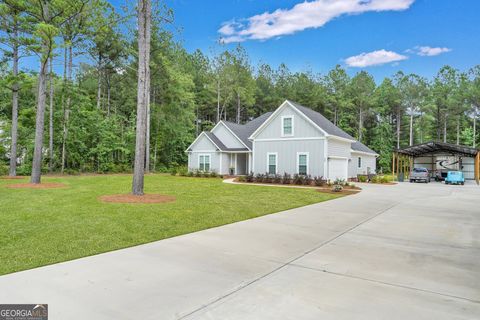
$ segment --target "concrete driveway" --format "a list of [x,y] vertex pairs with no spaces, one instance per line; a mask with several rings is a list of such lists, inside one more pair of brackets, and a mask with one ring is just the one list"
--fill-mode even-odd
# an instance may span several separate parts
[[447,186],[435,183],[425,184],[404,183],[396,186],[364,186],[364,191],[356,195],[153,243],[0,277],[0,303],[49,303],[50,319],[312,319],[480,319],[480,187],[470,184],[463,186]]

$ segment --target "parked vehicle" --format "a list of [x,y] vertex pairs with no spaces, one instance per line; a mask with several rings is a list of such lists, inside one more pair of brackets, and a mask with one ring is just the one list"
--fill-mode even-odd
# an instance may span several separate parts
[[429,183],[430,181],[430,175],[428,169],[424,168],[414,168],[410,174],[410,176],[409,180],[412,184],[412,182],[422,181],[426,183]]
[[464,185],[464,183],[465,181],[463,172],[459,171],[448,171],[447,176],[445,180],[445,184],[459,184]]
[[445,170],[436,170],[435,173],[435,181],[444,181],[446,179],[447,175],[448,172]]

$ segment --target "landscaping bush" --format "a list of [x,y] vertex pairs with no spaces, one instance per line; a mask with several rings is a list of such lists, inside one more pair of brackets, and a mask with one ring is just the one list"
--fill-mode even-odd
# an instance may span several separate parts
[[264,175],[259,173],[255,176],[255,182],[258,183],[263,183],[264,179]]
[[265,183],[272,183],[273,181],[273,175],[266,173],[265,173],[263,181]]
[[287,173],[284,173],[282,180],[282,184],[291,184],[291,175]]
[[343,186],[338,184],[334,184],[331,190],[334,192],[341,192],[343,190]]
[[246,176],[239,176],[238,178],[238,182],[246,182]]
[[297,174],[296,173],[293,177],[293,183],[296,185],[302,185],[304,184],[304,180],[305,180],[304,176]]
[[193,177],[194,175],[194,171],[191,170],[187,172],[187,176],[189,177]]
[[218,176],[217,172],[213,170],[213,171],[210,172],[209,176],[212,178],[217,178]]
[[344,186],[346,185],[346,181],[343,179],[336,179],[333,184],[336,185]]
[[202,177],[202,172],[200,170],[196,169],[194,172],[194,176],[197,177]]
[[255,179],[254,174],[255,173],[251,172],[246,176],[246,182],[247,182],[251,183],[254,182]]
[[306,175],[308,176],[304,176],[304,185],[308,185],[306,186],[312,185],[313,180],[311,176],[312,175]]
[[323,177],[324,176],[316,177],[318,176],[314,177],[313,182],[315,185],[316,186],[324,186],[328,183],[327,182]]
[[372,178],[370,180],[371,183],[378,183],[380,182],[380,178],[377,176],[372,176]]
[[173,167],[171,168],[170,169],[170,173],[172,176],[176,176],[177,174],[177,168]]
[[380,179],[380,183],[388,183],[390,182],[387,176],[381,176]]
[[358,182],[366,183],[368,179],[367,180],[367,176],[361,175],[359,175],[358,178]]
[[19,176],[27,176],[31,175],[31,166],[23,165],[19,167],[17,167],[16,174]]
[[4,176],[8,175],[9,171],[9,169],[7,165],[0,164],[0,176]]
[[188,172],[188,169],[185,167],[179,167],[178,170],[177,169],[179,175],[182,176],[187,176]]
[[282,183],[282,176],[278,174],[275,174],[273,178],[273,183],[280,184]]

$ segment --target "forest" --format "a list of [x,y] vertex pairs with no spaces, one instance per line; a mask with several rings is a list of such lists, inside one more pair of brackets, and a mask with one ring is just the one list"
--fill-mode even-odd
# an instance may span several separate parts
[[[432,79],[400,71],[378,83],[366,70],[353,74],[340,64],[323,75],[312,70],[291,71],[287,65],[272,66],[266,63],[254,65],[245,49],[240,45],[212,44],[212,50],[188,52],[177,36],[181,33],[174,20],[174,11],[157,3],[153,8],[150,50],[150,93],[146,129],[146,171],[160,172],[186,164],[185,149],[202,130],[210,130],[220,119],[242,123],[276,108],[286,99],[302,104],[320,112],[341,128],[380,154],[377,167],[386,173],[390,170],[392,149],[434,140],[476,147],[479,141],[476,124],[480,109],[480,66],[473,66],[468,70],[458,70],[449,66],[442,67]],[[3,0],[0,4],[0,174],[30,175],[34,166],[40,166],[42,172],[75,174],[92,172],[99,173],[131,172],[135,155],[135,140],[138,56],[137,31],[132,8],[118,8],[103,0]],[[43,155],[41,163],[35,163],[35,152]],[[35,148],[35,136],[45,137]],[[43,117],[45,125],[36,126]]]

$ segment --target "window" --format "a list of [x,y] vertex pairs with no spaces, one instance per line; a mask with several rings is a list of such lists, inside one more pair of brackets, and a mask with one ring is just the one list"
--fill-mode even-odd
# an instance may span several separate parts
[[282,136],[293,136],[293,116],[283,116],[282,119]]
[[202,171],[206,172],[210,171],[210,155],[199,155],[199,170]]
[[362,166],[362,161],[361,157],[358,157],[358,168],[361,168]]
[[298,153],[297,155],[298,173],[300,175],[307,175],[308,173],[308,153]]
[[268,174],[276,174],[277,172],[277,154],[275,153],[268,153],[267,156],[267,170]]

